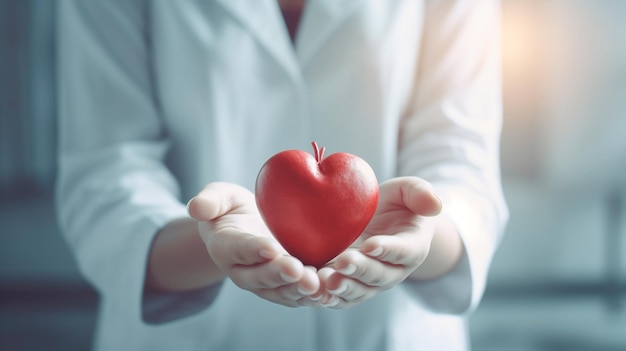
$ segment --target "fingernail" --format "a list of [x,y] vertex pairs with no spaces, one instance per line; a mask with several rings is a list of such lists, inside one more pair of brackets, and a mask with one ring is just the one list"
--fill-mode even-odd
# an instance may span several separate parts
[[316,302],[320,301],[322,297],[321,293],[320,295],[311,295],[307,297],[311,300],[311,301]]
[[433,192],[432,194],[438,202],[441,207],[443,204],[442,200],[441,199],[437,194]]
[[328,304],[336,298],[332,295],[325,294],[320,296],[322,297],[322,298],[320,302],[321,305],[326,305]]
[[334,295],[340,295],[346,292],[347,290],[347,284],[344,282],[342,282],[336,289],[332,290],[326,290],[330,293]]
[[303,287],[299,286],[296,287],[296,288],[299,294],[300,293],[302,295],[308,296],[314,293],[315,291],[308,290]]
[[259,249],[259,255],[264,258],[270,259],[274,258],[275,254],[270,251],[265,249],[261,249],[260,251]]
[[339,303],[340,302],[339,299],[333,296],[326,303],[322,303],[323,306],[331,308],[337,306]]
[[441,199],[434,191],[434,189],[431,190],[431,195],[435,200],[437,204],[436,205],[430,212],[424,215],[430,216],[434,216],[438,215],[441,211],[443,207],[443,203]]
[[336,270],[342,274],[346,275],[350,275],[356,272],[356,267],[354,264],[351,263],[346,266],[346,267]]
[[287,283],[292,283],[298,280],[297,279],[297,278],[292,277],[282,272],[279,273],[279,274],[282,280]]
[[187,202],[186,206],[186,210],[189,215],[190,215],[189,209],[191,202],[196,198],[194,197],[192,198]]
[[368,252],[366,252],[366,254],[373,257],[377,257],[381,255],[383,252],[383,248],[381,247],[376,247],[376,248]]

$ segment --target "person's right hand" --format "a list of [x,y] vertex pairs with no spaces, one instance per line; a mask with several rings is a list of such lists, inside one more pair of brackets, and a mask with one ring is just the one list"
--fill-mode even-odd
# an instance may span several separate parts
[[188,211],[190,216],[197,220],[200,235],[205,244],[210,256],[218,267],[239,287],[252,292],[264,299],[287,306],[294,307],[314,304],[314,300],[322,297],[319,292],[320,280],[313,267],[306,267],[297,259],[287,254],[273,237],[265,225],[256,207],[254,196],[249,190],[235,184],[222,182],[215,182],[208,185],[188,202]]

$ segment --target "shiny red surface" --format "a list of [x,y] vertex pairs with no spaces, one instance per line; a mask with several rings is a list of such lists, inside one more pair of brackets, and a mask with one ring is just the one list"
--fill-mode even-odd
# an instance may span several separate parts
[[350,246],[362,232],[371,219],[376,209],[379,195],[377,179],[372,169],[363,159],[348,153],[335,153],[323,159],[324,148],[320,149],[314,144],[315,156],[300,150],[287,150],[273,156],[261,168],[256,181],[255,192],[257,205],[266,224],[278,241],[290,254],[299,259],[305,264],[320,267]]

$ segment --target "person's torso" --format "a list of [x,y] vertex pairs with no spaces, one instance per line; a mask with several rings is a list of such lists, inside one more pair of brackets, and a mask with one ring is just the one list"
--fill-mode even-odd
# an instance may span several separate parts
[[276,152],[292,148],[307,149],[314,139],[331,153],[340,151],[357,154],[370,163],[381,180],[391,177],[396,170],[395,162],[399,124],[412,91],[422,27],[422,1],[403,0],[393,1],[328,0],[308,2],[300,20],[296,42],[292,44],[276,0],[250,1],[189,1],[153,2],[150,30],[156,86],[155,94],[174,146],[167,162],[181,182],[184,196],[190,196],[209,181],[221,179],[251,187],[263,162]]
[[[352,152],[370,162],[380,181],[395,175],[398,132],[413,88],[422,28],[422,1],[404,0],[309,0],[299,22],[296,41],[292,44],[276,0],[186,0],[182,1],[156,1],[151,3],[149,36],[153,58],[155,94],[171,145],[167,163],[179,181],[186,200],[207,183],[216,180],[231,181],[251,188],[262,164],[275,153],[289,148],[307,149],[313,139],[330,152]],[[125,345],[149,345],[155,349],[206,350],[330,350],[466,350],[465,321],[459,317],[436,315],[425,310],[400,286],[348,311],[307,308],[287,308],[267,302],[227,281],[215,302],[205,311],[181,321],[159,326],[141,325],[123,332],[129,337]],[[111,303],[103,309],[101,342],[116,344],[116,338],[106,338],[108,332],[119,335],[113,316],[123,312],[123,306]]]

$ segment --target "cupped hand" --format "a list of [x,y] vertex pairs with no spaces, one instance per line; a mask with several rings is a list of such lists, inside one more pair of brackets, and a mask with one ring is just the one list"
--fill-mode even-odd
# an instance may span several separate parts
[[190,216],[197,220],[199,231],[210,256],[218,267],[240,288],[250,291],[267,300],[283,305],[293,307],[313,304],[320,286],[319,278],[313,267],[306,267],[297,259],[287,254],[273,237],[263,222],[255,204],[254,195],[245,188],[231,183],[215,182],[208,185],[189,202],[188,209]]
[[401,177],[392,179],[381,184],[379,203],[373,218],[355,244],[339,255],[329,264],[318,272],[325,293],[321,302],[324,306],[335,308],[347,308],[362,302],[402,282],[419,267],[428,255],[435,228],[433,217],[439,214],[442,206],[440,200],[433,192],[430,183],[417,177]]

